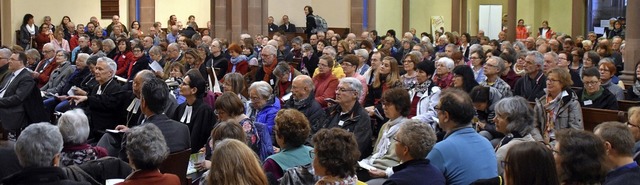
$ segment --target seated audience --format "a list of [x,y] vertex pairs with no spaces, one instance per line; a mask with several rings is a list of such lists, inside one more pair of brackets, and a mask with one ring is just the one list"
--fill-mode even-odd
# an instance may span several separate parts
[[495,104],[502,98],[502,94],[496,89],[492,87],[476,86],[471,91],[469,94],[472,98],[473,103],[476,110],[476,119],[473,120],[476,125],[475,125],[480,134],[489,139],[494,147],[498,145],[504,134],[496,130],[496,125],[494,121],[496,116],[495,109]]
[[628,100],[636,101],[640,101],[640,62],[638,63],[637,63],[635,68],[634,69],[634,73],[633,84],[632,84],[626,88],[626,95],[625,99]]
[[531,185],[545,184],[546,185],[559,185],[556,169],[556,162],[554,159],[554,152],[542,143],[538,142],[524,142],[514,145],[509,149],[505,156],[505,160],[500,163],[500,165],[504,170],[504,184]]
[[479,179],[493,178],[497,176],[497,165],[495,154],[490,142],[487,139],[476,133],[474,129],[470,127],[470,124],[475,112],[471,98],[464,91],[457,89],[448,89],[442,92],[439,103],[435,109],[438,113],[438,117],[440,126],[446,133],[444,140],[436,144],[427,157],[437,169],[441,171],[444,175],[447,183],[452,184],[469,184]]
[[56,57],[55,61],[58,67],[54,69],[49,78],[46,84],[39,89],[45,92],[49,94],[49,95],[61,93],[60,91],[65,84],[65,80],[72,74],[76,67],[72,65],[69,60],[69,53],[63,50],[56,51]]
[[241,100],[243,105],[248,106],[249,99],[247,98],[248,96],[248,90],[245,79],[244,78],[241,73],[228,73],[223,76],[223,81],[221,85],[223,92],[233,92],[238,95],[238,96]]
[[356,79],[352,77],[346,77],[341,79],[336,92],[335,105],[332,106],[325,109],[325,111],[327,118],[323,124],[322,122],[322,128],[332,128],[336,127],[344,129],[354,134],[358,144],[357,146],[361,154],[368,154],[363,156],[363,158],[369,155],[372,147],[371,142],[372,132],[370,119],[365,110],[357,101],[363,93],[361,83]]
[[106,149],[98,146],[92,146],[87,143],[87,139],[89,135],[89,126],[87,117],[81,109],[76,109],[65,112],[58,120],[58,127],[63,138],[64,146],[60,155],[61,166],[80,165],[87,161],[105,157],[108,155]]
[[499,57],[492,57],[488,58],[484,66],[484,73],[486,76],[486,80],[478,83],[483,86],[492,87],[497,89],[503,97],[508,97],[512,96],[511,86],[507,82],[503,80],[500,76],[502,74],[510,68],[505,64],[511,64]]
[[452,85],[449,87],[452,87],[460,89],[467,93],[470,93],[473,88],[479,85],[477,81],[475,80],[473,76],[473,72],[472,68],[466,65],[459,65],[461,66],[457,66],[453,69],[452,74],[454,74],[454,76],[452,80]]
[[[357,79],[362,83],[363,87],[363,92],[368,92],[368,87],[365,78],[362,76],[357,72],[357,68],[360,64],[360,61],[356,55],[351,54],[347,54],[344,58],[341,65],[345,73],[345,77],[353,77]],[[366,94],[362,96],[361,96],[359,100],[361,104],[365,103],[365,100]],[[415,74],[414,76],[414,82],[415,80]]]
[[206,156],[205,161],[198,163],[194,164],[196,169],[199,171],[208,170],[202,174],[202,178],[199,185],[207,185],[208,181],[207,177],[210,171],[208,171],[211,167],[211,160],[212,150],[215,146],[215,144],[227,138],[231,139],[235,139],[246,143],[246,135],[241,125],[237,123],[226,121],[222,121],[216,125],[211,132],[211,138],[210,138],[206,148]]
[[188,126],[189,127],[191,142],[191,153],[196,153],[205,145],[210,132],[216,119],[210,106],[206,104],[203,100],[206,90],[206,82],[197,70],[190,70],[184,78],[183,82],[180,86],[180,94],[186,98],[186,101],[178,106],[172,119]]
[[523,142],[535,141],[530,133],[533,128],[533,111],[528,102],[523,97],[509,97],[499,101],[494,105],[496,115],[494,119],[496,132],[497,131],[505,135],[496,148],[496,156],[499,173],[500,175],[505,169],[499,164],[506,161],[506,156],[509,149]]
[[385,110],[385,115],[389,120],[388,122],[382,125],[374,147],[372,155],[361,161],[376,168],[374,169],[369,169],[369,177],[365,174],[359,175],[360,179],[365,181],[369,184],[380,184],[392,174],[386,172],[400,163],[400,159],[396,156],[395,149],[397,141],[393,138],[397,135],[398,129],[407,122],[407,117],[409,113],[410,103],[407,91],[401,87],[397,87],[384,92],[381,101]]
[[578,101],[578,97],[570,87],[573,83],[569,74],[565,69],[555,68],[548,72],[546,80],[546,92],[544,96],[539,98],[535,101],[534,113],[536,130],[533,131],[534,139],[548,143],[553,143],[555,139],[556,132],[562,129],[569,128],[580,130],[584,129],[582,117],[582,110]]
[[544,57],[540,52],[534,51],[530,51],[526,56],[524,61],[524,65],[525,75],[521,78],[517,80],[514,89],[514,95],[521,96],[531,102],[545,95],[545,91],[547,78],[543,71]]
[[640,183],[637,179],[640,179],[640,168],[637,163],[633,160],[633,152],[632,152],[634,141],[632,134],[628,127],[626,125],[619,122],[606,122],[596,126],[594,130],[594,134],[600,137],[604,142],[605,150],[607,151],[604,162],[607,167],[608,172],[603,185],[627,184],[632,185],[636,185]]
[[128,146],[126,152],[129,163],[133,170],[132,174],[127,177],[124,182],[118,183],[120,185],[151,184],[179,185],[180,183],[178,176],[171,174],[162,174],[158,168],[169,155],[169,149],[165,141],[165,137],[158,127],[153,124],[146,124],[129,129],[126,135],[126,142]]
[[435,82],[438,87],[445,89],[451,86],[453,86],[453,78],[454,76],[452,72],[455,66],[454,62],[452,59],[445,57],[438,59],[435,63],[436,70],[435,75],[433,78],[434,84]]
[[250,118],[256,122],[264,124],[267,128],[269,135],[274,136],[273,132],[273,128],[275,124],[274,119],[278,110],[280,110],[280,101],[276,99],[273,95],[273,91],[271,87],[267,82],[261,81],[257,81],[252,84],[249,88],[249,93],[251,102],[249,103],[250,105],[245,112]]
[[[303,74],[299,72],[299,71],[295,69],[286,62],[279,62],[273,72],[273,73],[277,78],[274,89],[274,94],[277,99],[283,103],[290,98],[291,98],[290,94],[292,90],[292,80],[298,76]],[[285,99],[285,95],[287,95],[287,99]]]
[[554,156],[556,163],[556,168],[560,184],[599,184],[604,180],[606,172],[605,165],[604,166],[606,151],[605,146],[602,140],[592,133],[587,131],[571,129],[564,129],[556,132],[557,142],[554,147]]
[[322,178],[314,184],[347,184],[352,185],[357,183],[358,179],[356,175],[356,167],[358,158],[360,158],[360,153],[357,149],[358,145],[353,134],[345,130],[337,128],[330,129],[322,129],[314,135],[312,142],[314,146],[314,150],[309,153],[313,159],[313,166],[314,174]]
[[317,132],[322,126],[321,124],[326,120],[325,113],[321,106],[315,99],[313,93],[315,87],[312,80],[309,76],[305,75],[301,75],[294,78],[291,87],[291,98],[285,101],[283,105],[283,109],[295,109],[303,113],[310,124],[311,134]]
[[221,184],[243,184],[264,185],[268,184],[266,176],[260,165],[259,158],[244,142],[233,139],[223,139],[216,144],[213,150],[211,160],[215,159],[216,164],[211,167],[209,174],[207,177],[210,185]]
[[331,70],[331,66],[334,66],[335,61],[331,57],[327,56],[323,56],[319,58],[318,69],[318,74],[313,77],[313,82],[316,86],[314,94],[315,96],[315,100],[324,108],[328,107],[326,99],[331,99],[335,98],[335,93],[338,82],[338,79],[333,75]]
[[403,88],[403,84],[400,78],[399,65],[395,58],[388,56],[383,59],[380,65],[376,75],[370,87],[368,87],[369,91],[366,95],[365,104],[366,109],[374,124],[372,130],[374,133],[378,133],[379,129],[383,123],[387,122],[388,120],[385,115],[381,100],[383,93],[391,89],[396,88]]
[[602,87],[609,90],[612,94],[614,94],[617,100],[623,100],[624,98],[624,89],[617,85],[613,83],[613,78],[616,74],[616,70],[615,65],[611,62],[607,62],[610,60],[608,59],[602,59],[598,68],[600,73],[600,80],[602,84]]
[[15,151],[19,162],[23,169],[10,176],[4,178],[1,182],[6,185],[21,184],[59,184],[72,185],[91,184],[87,182],[76,182],[68,179],[63,170],[58,167],[60,161],[59,156],[63,146],[63,139],[58,128],[48,123],[39,123],[35,124],[31,124],[22,131],[15,144]]
[[434,130],[428,125],[416,120],[408,121],[401,126],[393,139],[396,140],[395,153],[402,162],[398,165],[392,168],[394,173],[384,182],[385,185],[404,184],[439,185],[445,185],[445,180],[443,174],[438,169],[434,167],[426,157],[436,143],[436,136]]
[[238,123],[243,129],[245,133],[247,145],[259,156],[262,161],[273,152],[271,136],[267,127],[265,124],[253,120],[244,114],[244,107],[238,95],[232,92],[226,92],[216,99],[215,108],[214,112],[219,121],[224,121]]
[[314,149],[313,148],[303,145],[309,136],[310,130],[309,123],[302,113],[294,109],[281,109],[278,113],[275,119],[276,124],[274,130],[276,141],[280,147],[280,152],[270,156],[266,159],[263,165],[265,172],[275,179],[279,179],[283,175],[284,171],[294,167],[310,164],[313,159],[307,154]]
[[601,109],[618,110],[618,102],[615,95],[601,85],[600,76],[600,72],[594,68],[590,68],[583,71],[582,81],[584,85],[584,88],[577,91],[578,99],[582,107],[596,108]]
[[431,81],[433,75],[435,71],[435,67],[426,62],[420,62],[416,64],[416,76],[417,84],[413,87],[409,89],[409,95],[411,102],[411,107],[408,118],[417,119],[432,126],[432,128],[436,129],[436,120],[433,118],[436,117],[437,113],[434,109],[438,102],[441,90],[436,84]]

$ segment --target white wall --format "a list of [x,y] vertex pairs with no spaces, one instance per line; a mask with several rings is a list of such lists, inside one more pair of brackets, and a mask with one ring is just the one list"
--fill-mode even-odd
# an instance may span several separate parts
[[280,26],[283,15],[288,15],[290,22],[296,25],[296,27],[306,27],[306,21],[304,11],[304,7],[308,5],[312,7],[315,15],[318,15],[324,18],[327,22],[329,27],[350,28],[350,15],[351,11],[350,0],[268,0],[268,15],[274,17],[274,23]]
[[211,4],[211,0],[191,0],[187,1],[181,0],[155,0],[155,16],[156,22],[161,22],[163,28],[167,27],[167,22],[170,15],[176,15],[177,19],[183,23],[183,27],[187,27],[186,23],[190,15],[194,15],[197,25],[202,28],[206,28],[207,24],[206,23],[210,20]]

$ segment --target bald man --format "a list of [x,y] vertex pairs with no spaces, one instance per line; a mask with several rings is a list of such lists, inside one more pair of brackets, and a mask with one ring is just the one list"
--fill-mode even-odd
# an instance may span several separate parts
[[311,124],[312,134],[318,131],[321,127],[318,123],[324,122],[325,114],[321,106],[315,99],[313,93],[315,87],[312,80],[310,76],[304,75],[299,75],[293,79],[292,84],[291,91],[292,95],[291,98],[284,102],[283,108],[287,108],[299,110],[301,112],[305,115]]

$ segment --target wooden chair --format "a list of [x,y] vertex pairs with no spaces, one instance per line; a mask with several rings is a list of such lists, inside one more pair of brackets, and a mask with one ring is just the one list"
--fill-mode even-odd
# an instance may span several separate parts
[[186,185],[190,184],[187,180],[187,169],[191,152],[191,148],[189,148],[182,151],[173,153],[169,155],[165,161],[161,164],[159,169],[163,173],[168,173],[173,174],[178,176],[182,185]]
[[604,122],[610,121],[614,121],[625,122],[626,120],[626,113],[622,111],[602,109],[590,108],[584,108],[583,106],[582,110],[584,129],[588,131],[593,131],[596,125],[597,125]]
[[620,111],[625,111],[625,112],[629,110],[629,108],[637,106],[640,106],[640,101],[622,100],[618,100],[618,106]]

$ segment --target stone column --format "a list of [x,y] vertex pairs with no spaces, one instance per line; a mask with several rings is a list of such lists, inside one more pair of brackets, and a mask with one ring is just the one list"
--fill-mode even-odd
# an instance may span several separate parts
[[155,15],[155,8],[156,0],[140,0],[140,20],[139,20],[142,30],[145,34],[149,34],[148,28],[152,27],[155,22],[154,21],[156,20]]
[[240,34],[247,33],[253,36],[257,34],[267,35],[266,25],[265,21],[267,17],[267,0],[211,0],[211,21],[214,28],[213,33],[214,37],[227,39],[229,43],[238,43],[240,38]]
[[633,84],[634,74],[635,70],[635,66],[640,60],[640,24],[635,24],[640,21],[640,12],[636,11],[640,9],[640,1],[627,1],[626,21],[627,23],[625,33],[625,43],[624,69],[621,78],[625,84]]
[[516,40],[516,34],[517,14],[517,1],[515,0],[508,0],[507,17],[507,40],[513,42]]
[[376,0],[368,0],[368,5],[367,3],[368,9],[368,25],[365,29],[368,31],[375,30],[376,28]]
[[363,22],[364,20],[363,16],[364,10],[364,4],[363,0],[351,0],[351,5],[350,22],[350,32],[356,34],[359,38],[360,32],[361,34],[363,30],[365,30]]
[[402,9],[402,30],[396,30],[396,35],[398,38],[402,38],[404,35],[404,33],[409,31],[410,27],[410,0],[403,0]]
[[465,32],[467,33],[471,32],[468,29],[468,22],[469,20],[467,19],[468,11],[468,1],[466,0],[461,0],[461,9],[460,7],[461,23],[460,34],[465,33]]
[[460,29],[460,19],[461,21],[460,14],[461,16],[460,11],[461,0],[452,0],[452,4],[451,25],[451,32],[456,31],[461,34],[462,33]]
[[586,4],[587,2],[584,0],[573,0],[572,5],[572,20],[571,35],[575,37],[575,36],[582,35],[586,37],[585,28],[585,18],[586,16],[585,11],[587,7]]

